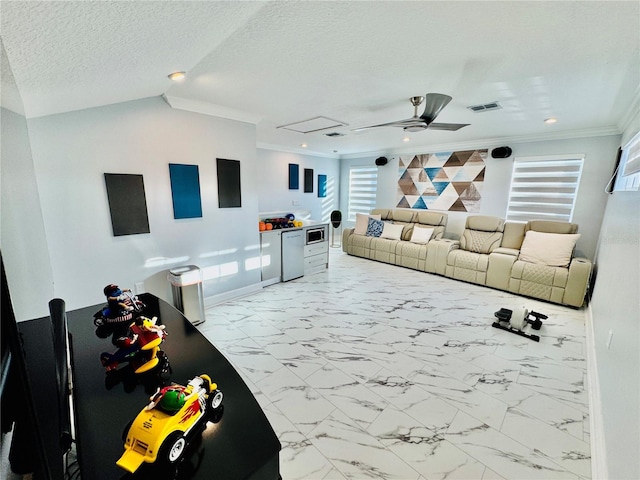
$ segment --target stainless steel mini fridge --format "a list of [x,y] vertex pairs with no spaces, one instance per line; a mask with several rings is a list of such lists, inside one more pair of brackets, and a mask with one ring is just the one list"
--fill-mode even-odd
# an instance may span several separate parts
[[297,230],[282,233],[282,280],[287,281],[304,276],[304,250],[305,240],[303,230]]

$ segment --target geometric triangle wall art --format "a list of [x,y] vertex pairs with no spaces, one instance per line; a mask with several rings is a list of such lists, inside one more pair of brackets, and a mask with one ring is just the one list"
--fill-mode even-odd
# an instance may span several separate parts
[[485,165],[488,149],[479,149],[451,152],[441,152],[401,156],[399,162],[397,201],[396,208],[410,208],[423,210],[430,209],[448,211],[455,211],[478,212],[480,208],[481,194],[484,181]]

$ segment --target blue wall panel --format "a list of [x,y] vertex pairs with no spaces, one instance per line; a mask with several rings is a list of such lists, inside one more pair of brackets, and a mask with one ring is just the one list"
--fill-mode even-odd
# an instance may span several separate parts
[[174,216],[175,219],[193,218],[202,217],[201,194],[199,180],[199,170],[197,165],[169,164],[171,186]]

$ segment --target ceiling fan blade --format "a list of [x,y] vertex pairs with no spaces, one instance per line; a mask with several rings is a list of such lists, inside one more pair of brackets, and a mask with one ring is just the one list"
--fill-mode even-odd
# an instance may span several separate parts
[[360,131],[373,128],[386,127],[399,127],[411,132],[423,130],[429,128],[436,130],[456,131],[470,124],[438,123],[432,123],[446,105],[447,106],[452,99],[452,97],[448,95],[436,93],[429,93],[422,97],[413,97],[410,99],[416,110],[423,100],[425,101],[425,108],[423,113],[420,117],[415,112],[414,117],[408,119],[380,124],[362,127],[351,130],[354,131]]
[[432,123],[427,126],[431,130],[437,130],[456,131],[466,126],[471,125],[469,124],[446,123]]
[[403,120],[374,125],[356,128],[351,131],[359,131],[373,128],[394,126],[392,127],[404,127],[416,123],[425,124],[420,118],[413,118]]
[[428,124],[432,123],[441,111],[452,99],[452,97],[442,94],[434,93],[430,93],[425,95],[425,109],[423,113],[420,117],[422,119]]

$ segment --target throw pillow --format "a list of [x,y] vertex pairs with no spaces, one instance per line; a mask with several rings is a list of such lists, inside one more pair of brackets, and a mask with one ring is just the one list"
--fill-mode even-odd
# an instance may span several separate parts
[[381,220],[381,214],[375,215],[368,215],[356,213],[356,221],[354,230],[354,234],[362,235],[366,235],[367,230],[368,226],[368,222],[369,218],[373,218],[377,220]]
[[569,265],[575,245],[581,234],[567,234],[545,233],[530,230],[526,232],[525,238],[520,249],[519,260],[542,265],[561,267],[565,267]]
[[403,232],[404,225],[400,224],[393,224],[388,222],[384,222],[383,230],[380,236],[381,238],[385,238],[395,240],[401,240],[402,230]]
[[369,218],[368,223],[367,231],[366,232],[366,236],[376,237],[380,237],[381,234],[384,227],[384,222],[373,218]]
[[413,229],[413,232],[411,237],[410,242],[420,244],[425,244],[429,242],[434,231],[434,228],[430,228],[420,227],[416,224]]

